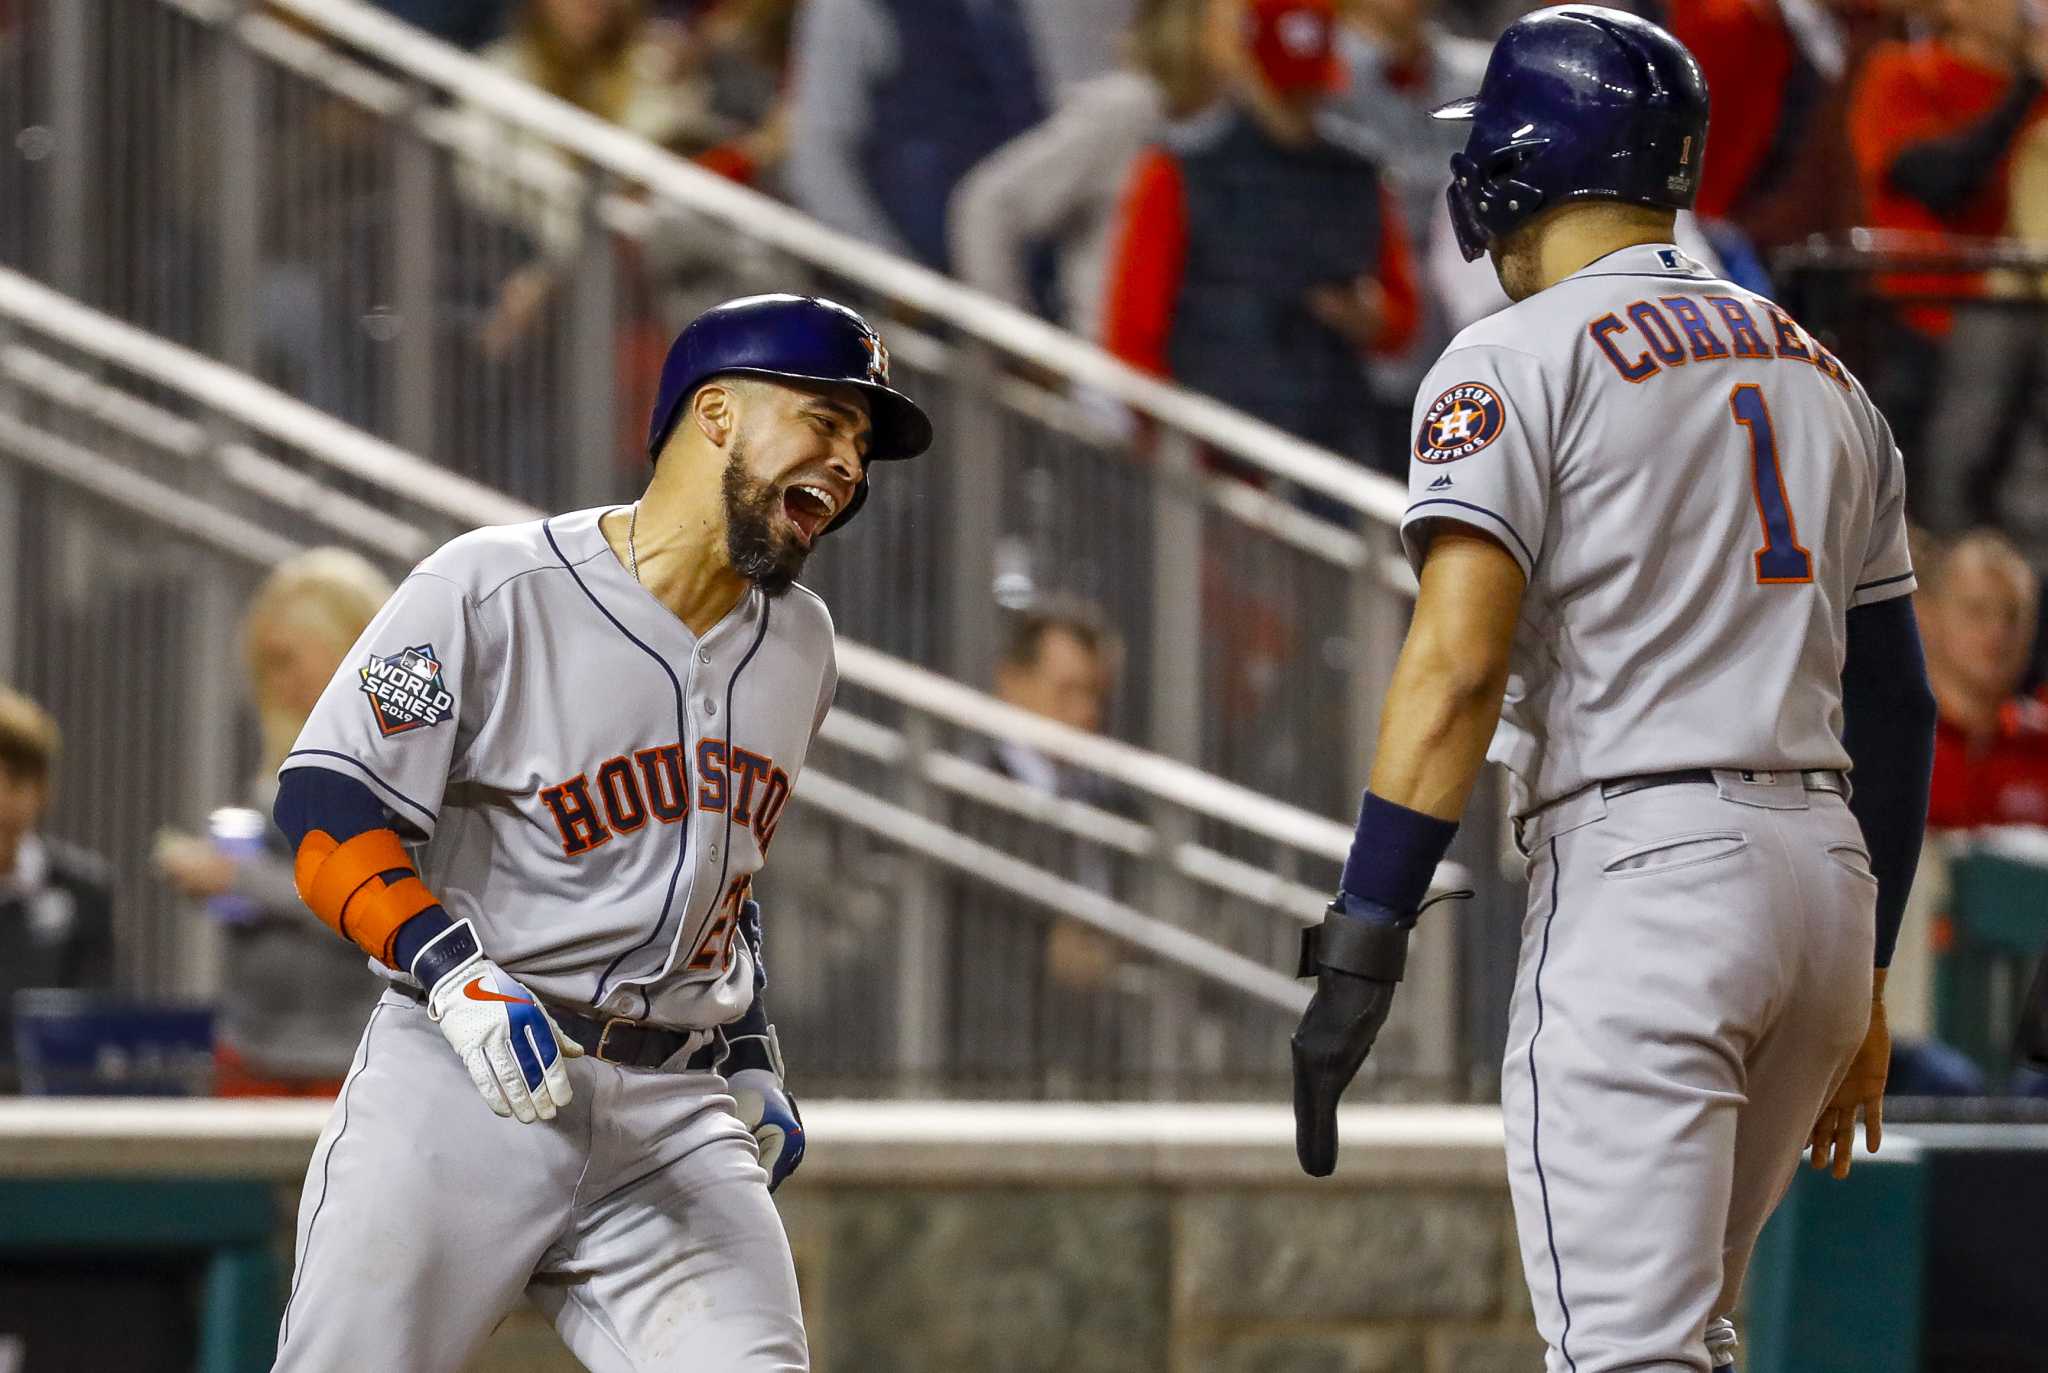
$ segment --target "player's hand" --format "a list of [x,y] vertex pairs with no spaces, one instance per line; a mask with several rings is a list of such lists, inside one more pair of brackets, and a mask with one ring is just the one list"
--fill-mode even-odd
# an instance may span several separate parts
[[776,1071],[765,1068],[747,1068],[730,1073],[727,1080],[741,1120],[751,1130],[759,1147],[761,1164],[768,1173],[771,1193],[800,1166],[804,1153],[806,1136],[794,1097],[788,1093]]
[[1341,1095],[1365,1062],[1389,1013],[1397,983],[1359,976],[1325,967],[1318,971],[1318,987],[1290,1042],[1298,1160],[1306,1173],[1321,1178],[1334,1172],[1337,1150],[1336,1108]]
[[413,961],[414,976],[428,987],[428,1012],[462,1060],[484,1100],[495,1114],[525,1123],[550,1120],[574,1098],[564,1059],[583,1055],[581,1047],[565,1037],[529,991],[480,953],[470,921],[459,921],[428,944]]
[[1867,1152],[1877,1153],[1882,1136],[1882,1104],[1890,1058],[1890,1039],[1882,996],[1873,996],[1867,1033],[1834,1095],[1820,1113],[1810,1137],[1811,1165],[1817,1170],[1830,1168],[1837,1179],[1846,1178],[1850,1172],[1858,1110],[1863,1112]]
[[2015,1045],[2016,1055],[2025,1065],[2048,1072],[2048,949],[2043,955],[2023,1004]]

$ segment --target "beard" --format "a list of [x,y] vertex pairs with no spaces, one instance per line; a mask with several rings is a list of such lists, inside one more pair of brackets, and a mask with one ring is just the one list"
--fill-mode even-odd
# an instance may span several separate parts
[[726,515],[728,557],[732,568],[772,598],[783,596],[795,583],[809,552],[793,530],[782,527],[783,495],[779,489],[748,475],[742,443],[736,439],[721,481]]

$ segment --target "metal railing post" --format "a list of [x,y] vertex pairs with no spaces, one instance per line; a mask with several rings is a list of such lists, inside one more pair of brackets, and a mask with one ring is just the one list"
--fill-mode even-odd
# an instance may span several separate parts
[[88,0],[44,0],[39,28],[48,36],[49,68],[43,87],[48,92],[47,127],[52,137],[51,168],[41,244],[45,276],[54,286],[80,299],[97,300],[96,294],[87,290],[89,226],[96,222],[91,214],[95,178],[91,164],[96,123],[105,116],[92,56],[101,6]]
[[1347,728],[1342,750],[1362,791],[1372,763],[1379,720],[1409,618],[1407,597],[1387,580],[1388,560],[1400,554],[1397,531],[1368,522],[1360,533],[1361,560],[1350,579],[1346,606],[1347,637],[1351,645],[1351,682],[1346,712]]
[[257,369],[259,292],[266,185],[258,64],[230,21],[211,31],[214,61],[213,184],[205,194],[218,206],[215,298],[210,304],[216,356],[233,367],[252,372]]
[[963,337],[953,344],[949,426],[940,432],[947,475],[949,557],[947,644],[943,658],[957,680],[980,685],[991,680],[996,652],[997,626],[994,598],[995,558],[1005,473],[1002,461],[1002,428],[996,408],[997,367],[988,347]]
[[[23,556],[20,541],[22,470],[18,462],[0,459],[0,548],[11,549],[13,561],[9,575],[0,579],[0,647],[0,682],[20,682],[19,638],[23,616],[22,603],[28,592],[20,561]],[[0,414],[24,418],[21,397],[4,370],[0,370]],[[15,331],[10,322],[0,318],[0,361],[14,342]]]
[[[896,1018],[893,1049],[898,1089],[907,1096],[930,1092],[946,1067],[945,1037],[950,923],[943,905],[941,883],[929,859],[906,855],[905,880],[897,898],[902,935],[897,950]],[[920,816],[939,821],[942,801],[925,772],[926,760],[937,746],[936,730],[930,717],[911,711],[905,720],[902,795],[905,808]]]
[[[391,369],[393,436],[399,446],[423,455],[436,455],[435,399],[438,389],[435,306],[440,253],[437,232],[441,221],[437,158],[433,149],[409,120],[398,130],[393,165],[394,234],[395,253],[392,268],[392,308],[398,321]],[[430,104],[426,87],[414,85],[414,116]]]
[[[1202,618],[1203,512],[1197,444],[1184,432],[1165,428],[1159,432],[1153,478],[1151,745],[1165,757],[1200,765],[1202,743]],[[1187,1070],[1185,1053],[1198,1002],[1191,977],[1162,967],[1154,984],[1149,1071],[1156,1094],[1173,1094]],[[1176,865],[1181,847],[1196,838],[1194,816],[1161,800],[1150,807],[1158,841],[1148,885],[1148,904],[1154,916],[1194,926],[1195,890]]]
[[618,284],[616,255],[612,238],[598,211],[609,178],[594,170],[586,175],[580,240],[566,284],[563,375],[565,382],[567,451],[559,455],[560,484],[550,484],[576,509],[616,500],[621,484],[618,462]]

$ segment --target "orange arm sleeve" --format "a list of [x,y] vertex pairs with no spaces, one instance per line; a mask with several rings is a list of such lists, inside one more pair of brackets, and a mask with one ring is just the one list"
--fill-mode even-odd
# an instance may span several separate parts
[[[388,966],[393,966],[393,943],[399,928],[414,916],[440,903],[419,878],[394,829],[370,830],[339,844],[322,829],[307,833],[296,857],[294,877],[301,898],[324,923]],[[390,881],[383,874],[400,869],[410,875]]]
[[1109,292],[1103,315],[1103,347],[1129,365],[1155,375],[1168,375],[1167,343],[1185,268],[1188,236],[1184,185],[1177,161],[1166,151],[1153,147],[1136,159],[1122,206],[1121,225],[1107,278]]
[[1413,339],[1419,326],[1421,314],[1421,297],[1414,256],[1395,198],[1390,190],[1381,186],[1381,237],[1377,278],[1384,294],[1384,314],[1379,337],[1371,350],[1375,353],[1388,355],[1401,353]]

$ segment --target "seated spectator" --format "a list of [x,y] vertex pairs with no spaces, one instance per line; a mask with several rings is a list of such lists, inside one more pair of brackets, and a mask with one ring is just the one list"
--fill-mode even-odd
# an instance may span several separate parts
[[294,882],[292,851],[269,819],[277,790],[275,773],[339,664],[390,594],[390,584],[363,559],[340,548],[311,550],[278,567],[260,587],[244,618],[243,637],[263,745],[263,761],[240,806],[215,813],[211,838],[168,832],[159,838],[155,862],[167,879],[189,899],[202,902],[221,926],[223,961],[216,1033],[215,1090],[219,1095],[331,1096],[345,1077],[367,1015],[381,987],[359,949],[337,940],[303,905]]
[[11,1010],[14,992],[45,988],[104,989],[112,985],[113,945],[111,880],[103,860],[38,832],[47,805],[62,740],[55,721],[28,697],[0,686],[0,1090],[13,1091],[17,1080]]
[[2035,573],[2003,535],[1983,530],[1966,536],[1935,558],[1932,569],[1922,572],[1919,606],[1931,682],[1939,710],[1928,826],[1955,829],[2004,824],[2048,824],[2048,704],[2017,694],[2028,670],[2036,631],[2039,584]]
[[[679,138],[703,102],[699,87],[675,80],[673,48],[648,27],[640,0],[524,0],[507,35],[483,50],[483,60],[589,113],[653,141],[667,144]],[[583,230],[581,194],[570,185],[568,159],[548,144],[501,127],[479,115],[471,132],[469,151],[456,180],[465,198],[500,222],[523,227],[539,255],[505,279],[480,334],[488,352],[502,356],[530,334],[551,293],[561,265],[576,252]],[[559,167],[564,175],[558,187],[539,186],[511,169],[522,163]]]
[[945,272],[953,270],[945,226],[948,202],[961,179],[991,152],[1042,121],[1047,104],[1021,0],[808,0],[799,14],[793,61],[788,189],[795,204],[827,225]]
[[788,141],[786,79],[794,33],[796,0],[718,0],[686,31],[677,77],[700,88],[701,108],[670,146],[723,176],[767,190],[780,189]]
[[444,41],[467,49],[476,49],[496,38],[503,28],[507,0],[373,0],[376,6]]
[[[1936,248],[1950,235],[1995,236],[2008,224],[2008,173],[2014,144],[2048,109],[2042,98],[2042,73],[2048,70],[2048,26],[2030,26],[2023,0],[1938,0],[1935,33],[1909,43],[1886,43],[1873,50],[1850,97],[1849,128],[1865,208],[1876,227],[1921,234]],[[1953,323],[1951,308],[1919,302],[1901,307],[1901,327],[1875,349],[1887,364],[1870,379],[1911,462],[1918,456],[1941,344]],[[1967,274],[1901,274],[1885,277],[1881,287],[1892,294],[1972,295],[1982,289],[1982,278]]]
[[[1252,0],[1243,18],[1251,71],[1246,84],[1216,109],[1184,124],[1138,160],[1125,199],[1105,308],[1104,345],[1131,365],[1202,391],[1313,443],[1362,458],[1368,443],[1359,400],[1366,355],[1399,353],[1417,326],[1419,296],[1396,200],[1374,156],[1348,124],[1321,116],[1343,73],[1335,55],[1332,0]],[[1389,469],[1405,458],[1405,443],[1398,452],[1375,454]]]
[[955,272],[968,284],[1024,309],[1034,309],[1033,251],[1047,244],[1058,248],[1058,323],[1087,338],[1098,337],[1105,268],[1120,200],[1133,160],[1162,134],[1167,123],[1193,114],[1211,99],[1216,83],[1203,57],[1202,28],[1206,0],[1145,0],[1125,42],[1126,68],[1074,86],[1050,118],[1001,146],[975,167],[952,195],[948,233]]
[[[965,1068],[1000,1075],[1007,1067],[1033,1067],[1046,1090],[1058,1096],[1107,1091],[1116,1071],[1127,1008],[1114,995],[1128,967],[1116,942],[1082,922],[1059,916],[1047,924],[1042,908],[1005,905],[978,890],[960,902],[960,937],[954,941],[959,966],[954,985],[968,990],[956,1012]],[[995,696],[1007,703],[1090,734],[1100,731],[1120,649],[1093,608],[1078,602],[1053,601],[1014,615],[995,676]],[[1034,790],[1119,813],[1134,808],[1130,798],[1095,774],[1073,768],[1015,739],[993,739],[976,761]],[[1113,851],[1074,839],[1053,839],[1041,862],[1104,895],[1116,895],[1120,884]],[[1030,1064],[1012,1062],[1019,1029],[1029,1034]],[[1006,817],[993,821],[1009,829],[1016,823]]]

